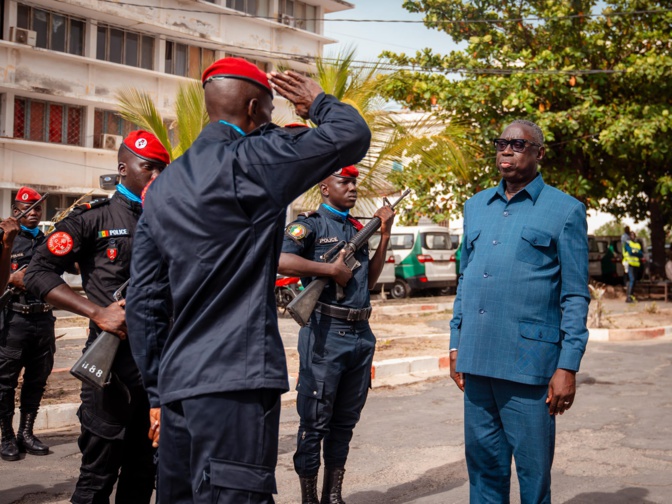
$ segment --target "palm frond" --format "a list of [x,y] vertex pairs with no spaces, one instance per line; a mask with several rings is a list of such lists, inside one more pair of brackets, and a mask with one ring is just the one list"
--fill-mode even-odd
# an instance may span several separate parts
[[176,123],[178,138],[178,143],[173,150],[173,160],[180,156],[189,148],[199,135],[202,130],[209,122],[209,117],[205,105],[204,92],[200,82],[193,80],[186,84],[181,84],[178,91],[175,103]]
[[118,91],[116,97],[119,104],[119,114],[125,119],[154,134],[164,146],[171,155],[173,150],[169,139],[167,127],[164,123],[163,119],[149,93],[133,88],[128,88]]

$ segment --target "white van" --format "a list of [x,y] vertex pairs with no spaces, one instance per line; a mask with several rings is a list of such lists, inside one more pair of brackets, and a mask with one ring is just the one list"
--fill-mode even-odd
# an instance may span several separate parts
[[390,242],[395,258],[395,282],[391,292],[392,297],[397,298],[409,297],[414,291],[429,290],[441,291],[449,288],[454,289],[457,284],[456,254],[460,237],[450,233],[449,229],[436,225],[421,225],[419,226],[395,226],[392,230]]

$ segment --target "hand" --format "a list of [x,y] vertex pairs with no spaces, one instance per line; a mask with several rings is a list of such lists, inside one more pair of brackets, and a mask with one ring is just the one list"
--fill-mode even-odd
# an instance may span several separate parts
[[377,210],[374,214],[375,217],[379,217],[381,221],[381,227],[380,229],[381,235],[389,236],[391,231],[395,215],[394,212],[390,206],[385,205]]
[[549,415],[563,414],[566,410],[570,409],[574,401],[576,389],[576,384],[575,371],[561,369],[557,369],[553,375],[549,384],[548,392],[546,402],[549,406]]
[[335,262],[331,263],[333,268],[333,272],[330,276],[340,285],[344,288],[352,277],[352,271],[345,265],[344,259],[346,251],[345,250],[341,250]]
[[13,245],[14,239],[18,233],[20,229],[18,221],[12,217],[8,217],[0,222],[0,229],[2,229],[4,233],[2,237],[3,246],[7,249],[11,249]]
[[463,373],[459,372],[456,372],[456,363],[458,351],[450,352],[450,375],[460,390],[464,393],[464,385],[465,381]]
[[309,119],[309,111],[310,107],[319,94],[323,92],[322,88],[314,80],[292,71],[287,71],[280,73],[274,71],[266,74],[272,87],[279,95],[287,99],[295,106],[296,114],[303,119]]
[[25,273],[25,268],[10,274],[8,283],[24,291],[27,290],[23,281]]
[[148,433],[148,437],[152,442],[152,446],[156,449],[159,445],[160,432],[161,412],[161,407],[155,408],[150,408],[149,414],[150,418],[150,428]]
[[99,310],[95,317],[91,317],[95,324],[103,330],[116,335],[121,339],[126,339],[127,333],[127,329],[125,319],[125,310],[116,302],[114,302],[106,307]]

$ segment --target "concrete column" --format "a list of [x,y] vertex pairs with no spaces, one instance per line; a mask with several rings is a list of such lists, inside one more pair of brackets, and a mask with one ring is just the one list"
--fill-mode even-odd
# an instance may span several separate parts
[[7,137],[14,137],[13,127],[14,129],[15,94],[9,91],[1,95],[1,103],[2,113],[0,117],[0,135]]
[[96,59],[97,49],[97,32],[98,24],[97,20],[93,20],[89,19],[86,23],[85,32],[85,39],[84,56],[92,59]]
[[154,70],[161,73],[165,73],[165,64],[166,44],[166,40],[164,36],[155,38],[154,59]]
[[95,106],[89,105],[84,107],[84,130],[85,134],[84,143],[84,147],[90,148],[94,148],[94,133],[95,111]]
[[11,189],[0,189],[0,215],[3,219],[12,215],[11,206],[12,199],[11,196]]
[[3,40],[9,40],[9,36],[10,28],[16,26],[17,22],[17,2],[13,0],[5,2],[3,15],[4,19]]

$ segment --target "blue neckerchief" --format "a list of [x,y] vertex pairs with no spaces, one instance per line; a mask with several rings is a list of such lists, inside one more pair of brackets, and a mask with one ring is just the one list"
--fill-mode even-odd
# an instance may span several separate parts
[[124,196],[130,200],[137,203],[142,203],[142,199],[138,196],[137,196],[127,189],[123,184],[120,183],[116,185],[116,190]]
[[336,209],[325,203],[321,204],[328,210],[338,215],[344,219],[344,220],[348,218],[349,214],[349,210],[344,211],[340,211]]
[[27,231],[26,232],[31,234],[34,238],[37,237],[37,236],[39,232],[39,228],[37,227],[33,228],[29,228],[21,224],[20,226],[23,231]]
[[228,122],[224,120],[219,120],[219,123],[229,126],[243,136],[246,136],[246,133],[238,126],[234,124]]

